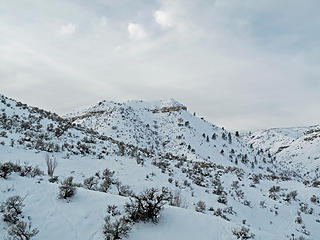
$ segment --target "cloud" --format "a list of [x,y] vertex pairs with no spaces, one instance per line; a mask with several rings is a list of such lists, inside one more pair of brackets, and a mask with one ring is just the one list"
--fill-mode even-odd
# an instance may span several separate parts
[[[21,0],[3,0],[5,4],[0,19],[0,79],[1,93],[24,102],[63,114],[68,112],[81,105],[92,104],[102,99],[118,101],[125,101],[129,99],[142,99],[147,100],[175,98],[185,104],[192,111],[216,124],[231,129],[238,129],[305,125],[319,123],[320,82],[319,37],[320,17],[317,11],[320,6],[319,0],[311,0],[303,3],[299,0],[292,0],[289,10],[287,4],[274,0],[240,0],[224,1],[182,0],[132,1],[104,0],[58,1],[54,2],[23,0],[33,8],[16,7],[21,5]],[[72,41],[61,41],[61,34],[72,36]],[[159,31],[160,27],[171,31]]]
[[154,13],[154,18],[156,22],[160,25],[165,28],[170,27],[174,26],[173,25],[173,24],[172,20],[170,16],[167,12],[159,10]]
[[141,25],[133,23],[129,23],[128,26],[129,37],[134,40],[141,40],[145,38],[146,38],[147,35],[145,31]]
[[60,31],[59,31],[61,35],[71,35],[75,32],[76,28],[76,26],[74,24],[70,23],[69,24],[63,25],[61,26]]

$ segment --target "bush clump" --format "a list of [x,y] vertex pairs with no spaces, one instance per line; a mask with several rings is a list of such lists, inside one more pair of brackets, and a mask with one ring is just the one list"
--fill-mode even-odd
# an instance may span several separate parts
[[206,209],[206,206],[205,202],[200,200],[200,201],[197,202],[195,209],[197,212],[204,213]]
[[76,188],[73,183],[73,178],[74,177],[70,176],[62,182],[61,186],[59,186],[59,191],[58,198],[61,199],[67,199],[71,198],[75,195],[76,191]]
[[108,240],[113,240],[120,239],[127,236],[132,227],[131,228],[131,223],[130,218],[129,220],[127,216],[121,216],[121,213],[115,205],[108,205],[107,215],[104,220],[105,220],[105,223],[103,229],[103,234],[105,235],[105,239]]
[[132,196],[130,199],[130,203],[126,203],[125,210],[128,215],[129,219],[136,223],[141,221],[146,222],[150,221],[154,223],[158,223],[160,212],[165,204],[171,200],[172,196],[168,189],[163,187],[161,191],[157,189],[153,188],[145,190],[145,191],[138,195],[134,194]]
[[25,205],[23,204],[23,200],[20,196],[16,195],[16,196],[9,197],[5,202],[1,204],[0,212],[1,211],[3,215],[3,221],[6,222],[13,224],[16,224],[22,217],[22,210]]
[[29,216],[27,222],[20,221],[16,224],[11,227],[8,232],[8,235],[11,236],[10,240],[29,240],[33,237],[37,235],[39,232],[40,231],[36,228],[33,229],[31,225],[31,219]]
[[232,232],[233,235],[236,236],[237,239],[245,240],[248,239],[252,239],[256,236],[254,235],[256,234],[250,233],[250,229],[243,226],[242,227],[240,230],[233,229]]
[[33,229],[32,230],[31,224],[31,220],[30,216],[28,216],[26,221],[21,220],[26,218],[22,215],[22,210],[25,205],[23,203],[24,199],[19,196],[15,196],[9,197],[6,201],[1,204],[0,210],[2,213],[3,217],[3,221],[8,223],[11,226],[8,230],[8,235],[11,236],[7,239],[10,240],[29,240],[33,237],[38,234],[39,230],[35,228]]
[[103,231],[106,240],[113,240],[122,239],[122,237],[126,237],[134,224],[141,221],[146,222],[150,221],[156,223],[159,221],[160,213],[164,205],[170,201],[172,197],[170,193],[167,188],[164,188],[160,191],[154,188],[146,190],[138,195],[134,194],[131,195],[130,202],[125,204],[125,211],[122,215],[120,211],[115,205],[109,205],[107,211],[107,215],[104,220],[105,220]]

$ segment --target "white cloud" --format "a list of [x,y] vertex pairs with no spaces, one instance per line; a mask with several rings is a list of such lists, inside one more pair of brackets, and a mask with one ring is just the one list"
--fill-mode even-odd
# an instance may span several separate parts
[[60,30],[60,34],[63,35],[71,35],[75,32],[76,28],[74,24],[70,23],[62,26],[61,26]]
[[159,10],[154,13],[154,18],[157,23],[163,27],[172,27],[173,25],[172,19],[170,15],[168,13],[164,11]]
[[133,23],[129,23],[128,26],[128,30],[130,38],[136,40],[141,40],[145,38],[146,38],[147,35],[142,26],[138,24]]

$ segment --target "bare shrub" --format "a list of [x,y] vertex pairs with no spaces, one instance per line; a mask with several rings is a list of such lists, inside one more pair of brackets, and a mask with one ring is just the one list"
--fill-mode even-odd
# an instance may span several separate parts
[[312,195],[312,197],[310,199],[311,202],[315,204],[318,203],[320,203],[319,197],[315,196],[317,195]]
[[152,221],[153,223],[157,223],[159,219],[160,212],[165,204],[169,202],[172,198],[171,194],[168,189],[163,187],[160,193],[159,189],[151,188],[146,190],[139,195],[133,194],[130,199],[130,203],[126,203],[125,210],[128,215],[129,219],[134,222],[138,222],[142,221],[145,222]]
[[11,227],[8,232],[9,236],[12,236],[8,239],[13,240],[30,240],[32,237],[36,236],[39,232],[40,231],[36,228],[32,229],[31,223],[31,219],[32,218],[28,217],[28,221],[26,222],[19,221],[19,222]]
[[43,171],[41,171],[39,167],[35,166],[37,167],[32,167],[32,166],[25,163],[23,167],[22,165],[20,172],[20,176],[25,177],[31,177],[42,176],[44,174]]
[[54,157],[50,157],[49,154],[46,154],[45,159],[47,167],[47,172],[50,177],[52,177],[57,166],[58,166],[58,162],[57,161]]
[[127,197],[132,195],[133,194],[132,190],[131,190],[129,185],[124,185],[119,181],[117,180],[115,183],[115,185],[117,189],[119,195],[121,196],[125,196]]
[[86,188],[90,190],[97,190],[97,188],[98,180],[93,176],[85,179],[83,184],[85,187]]
[[58,181],[58,176],[54,176],[50,178],[49,178],[48,182],[49,180],[49,182],[54,183]]
[[9,165],[5,163],[3,164],[0,163],[0,178],[8,179],[6,178],[11,174],[12,170]]
[[292,191],[288,193],[284,199],[284,201],[290,202],[292,200],[296,200],[297,194],[298,196],[297,191]]
[[76,192],[76,188],[73,183],[73,177],[71,176],[66,179],[65,179],[59,188],[59,192],[58,197],[60,199],[66,199],[70,198],[74,196]]
[[226,195],[222,194],[224,195],[220,195],[217,200],[217,202],[224,204],[227,204],[227,199]]
[[103,229],[103,234],[105,235],[105,239],[107,240],[111,240],[122,239],[122,237],[126,237],[131,229],[131,223],[129,219],[125,216],[121,216],[121,212],[117,209],[117,206],[113,205],[108,205],[107,215],[104,220],[105,220],[105,223]]
[[253,239],[255,235],[256,234],[250,233],[250,229],[243,226],[242,227],[240,230],[234,229],[232,230],[232,234],[238,239],[244,240],[249,239]]
[[21,167],[20,165],[9,162],[6,162],[2,164],[0,162],[0,178],[8,179],[6,178],[13,172],[19,172],[21,171]]
[[20,196],[16,195],[16,196],[9,197],[5,202],[1,204],[1,208],[0,209],[3,215],[3,221],[13,224],[16,224],[22,217],[22,210],[25,205],[23,204],[23,200]]
[[109,188],[110,190],[111,185],[115,183],[116,181],[113,177],[115,172],[110,170],[107,167],[103,172],[102,177],[103,181],[100,185],[99,191],[104,192],[108,192]]
[[201,201],[198,201],[196,205],[195,210],[198,212],[204,213],[206,209],[206,205],[205,202],[200,200]]

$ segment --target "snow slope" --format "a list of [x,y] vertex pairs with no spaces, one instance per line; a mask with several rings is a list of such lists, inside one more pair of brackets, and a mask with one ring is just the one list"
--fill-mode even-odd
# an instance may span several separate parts
[[[136,194],[150,187],[167,187],[172,193],[181,196],[181,207],[165,206],[159,224],[141,223],[134,226],[127,239],[133,240],[158,239],[237,239],[231,232],[244,226],[256,235],[254,239],[297,239],[301,236],[305,239],[320,239],[320,202],[310,200],[319,195],[319,189],[316,185],[316,180],[306,182],[304,177],[288,169],[267,153],[250,146],[247,142],[231,133],[231,141],[229,141],[228,132],[188,113],[185,107],[173,100],[149,103],[136,101],[121,104],[104,102],[81,113],[71,114],[65,119],[53,114],[24,105],[2,96],[0,126],[0,147],[0,163],[9,162],[37,166],[46,174],[35,177],[22,177],[15,172],[6,179],[0,178],[0,202],[5,201],[9,196],[18,195],[25,197],[25,216],[31,216],[33,227],[39,228],[39,234],[33,239],[103,239],[102,231],[107,205],[114,204],[123,207],[124,203],[129,201],[128,197],[120,196],[117,188],[114,184],[107,192],[102,192],[98,189],[90,190],[83,184],[85,179],[107,168],[115,172],[114,176],[121,184],[129,186]],[[73,176],[77,187],[77,194],[68,202],[57,198],[59,184],[68,176]],[[46,170],[45,157],[47,153],[55,157],[59,163],[54,175],[58,176],[58,183],[50,183]],[[0,220],[0,239],[4,239],[10,226]],[[203,213],[195,212],[195,206],[201,200],[207,205]],[[96,177],[99,186],[102,181]]]
[[277,161],[286,164],[291,168],[302,173],[306,176],[311,176],[311,178],[319,178],[320,154],[320,125],[315,126],[295,128],[284,128],[263,130],[254,132],[243,137],[246,140],[256,148],[260,148],[269,152],[277,158]]

